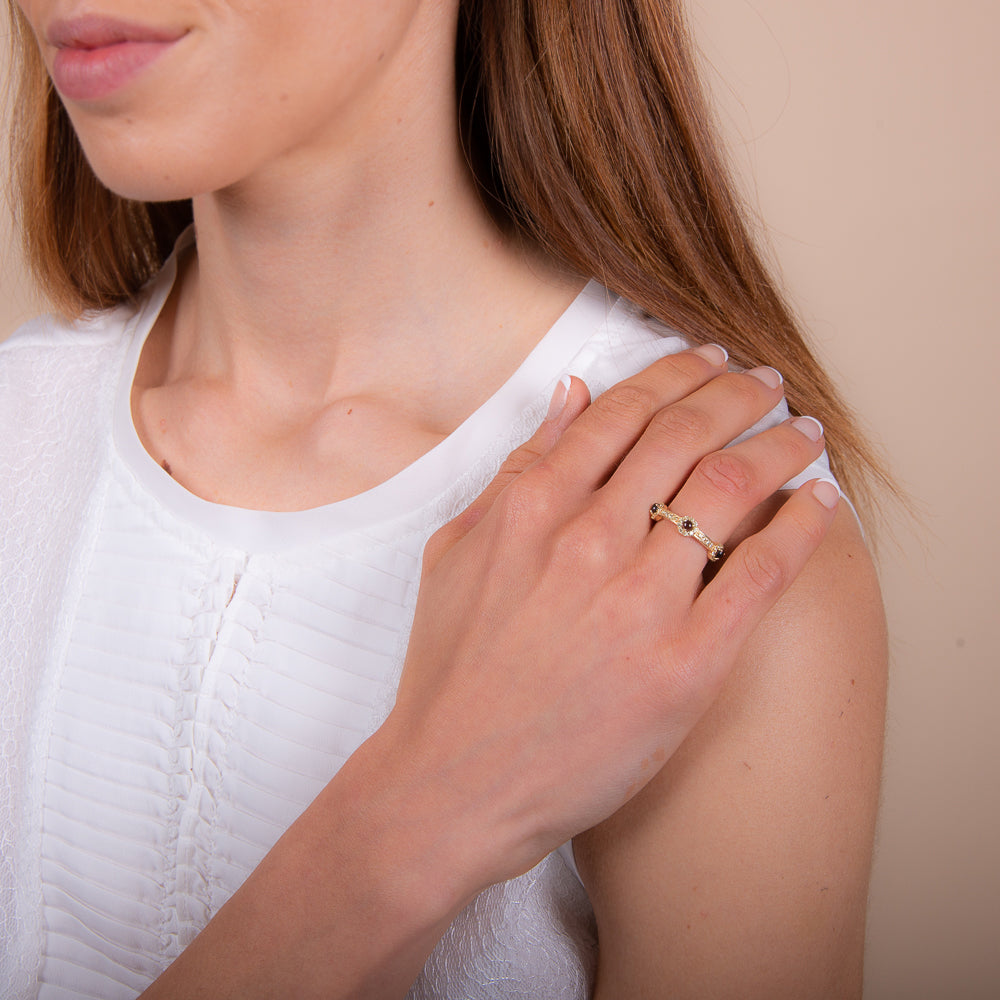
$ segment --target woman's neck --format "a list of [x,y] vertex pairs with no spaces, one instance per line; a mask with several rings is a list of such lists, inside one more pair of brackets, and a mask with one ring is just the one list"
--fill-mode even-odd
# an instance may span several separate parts
[[194,199],[197,252],[182,265],[175,293],[141,358],[132,402],[137,428],[148,450],[193,492],[236,505],[291,510],[326,503],[370,488],[401,469],[442,439],[502,384],[571,301],[583,282],[498,230],[480,202],[451,125],[443,129],[435,116],[422,112],[368,134],[367,145],[338,154],[306,150],[236,187]]
[[[188,368],[239,384],[248,379],[279,394],[289,385],[300,404],[312,405],[361,390],[419,391],[421,385],[439,391],[444,380],[453,383],[456,407],[464,407],[458,384],[515,367],[572,295],[571,283],[543,260],[498,231],[481,206],[469,180],[457,171],[407,177],[404,171],[380,178],[375,170],[359,169],[348,184],[311,183],[321,197],[285,193],[280,202],[271,196],[258,208],[229,193],[195,200],[197,260],[180,292],[173,358]],[[471,396],[482,395],[470,384]]]

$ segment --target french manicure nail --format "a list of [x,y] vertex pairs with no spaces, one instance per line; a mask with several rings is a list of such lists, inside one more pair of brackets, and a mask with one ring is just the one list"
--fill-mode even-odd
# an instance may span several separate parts
[[800,416],[791,420],[791,424],[808,438],[814,442],[818,442],[824,434],[824,429],[822,423],[811,416]]
[[571,376],[565,373],[559,380],[553,392],[545,419],[551,421],[556,420],[565,407],[571,382]]
[[836,483],[828,479],[819,479],[813,483],[812,490],[813,494],[820,503],[829,509],[834,509],[839,504],[840,494],[839,488]]
[[770,388],[774,389],[783,384],[783,377],[780,372],[773,368],[768,366],[761,366],[745,372],[761,381]]
[[701,357],[713,365],[721,367],[728,361],[729,356],[727,351],[721,345],[713,344],[705,344],[692,349],[692,353]]

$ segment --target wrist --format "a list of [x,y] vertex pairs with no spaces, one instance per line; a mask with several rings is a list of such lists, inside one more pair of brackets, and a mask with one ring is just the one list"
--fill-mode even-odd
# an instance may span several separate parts
[[377,787],[377,794],[366,796],[365,827],[385,830],[387,845],[402,839],[402,849],[439,911],[454,916],[483,889],[526,872],[569,837],[558,838],[539,822],[538,793],[528,761],[511,761],[509,736],[500,732],[472,733],[421,715],[416,721],[394,711],[375,735],[349,762],[359,767],[350,780],[360,781],[356,795]]
[[491,817],[475,803],[474,782],[454,771],[455,752],[448,739],[426,738],[392,714],[377,733],[358,749],[314,804],[335,822],[340,843],[351,844],[356,878],[378,897],[387,915],[417,929],[420,925],[445,927],[482,889],[506,876],[497,870],[497,859],[501,854]]
[[238,891],[144,997],[192,1000],[211,982],[214,996],[245,1000],[286,995],[308,998],[404,996],[450,922],[482,887],[470,873],[477,866],[463,861],[462,837],[439,796],[424,796],[418,771],[390,730],[364,744],[281,838]]
[[414,933],[449,922],[482,887],[472,873],[475,866],[463,861],[462,835],[449,804],[433,791],[433,782],[422,772],[412,754],[384,728],[359,748],[309,809],[316,815],[302,818],[316,824],[322,838],[329,829],[331,844],[336,843],[342,866],[348,867],[354,885],[361,887],[365,900],[400,927],[410,927]]

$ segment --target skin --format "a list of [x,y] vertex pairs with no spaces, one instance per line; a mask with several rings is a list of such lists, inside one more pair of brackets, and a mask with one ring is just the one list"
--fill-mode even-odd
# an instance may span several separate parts
[[[482,887],[523,871],[574,833],[577,858],[601,928],[598,997],[850,996],[859,994],[865,900],[878,781],[885,674],[885,635],[872,567],[849,511],[834,512],[807,486],[776,513],[767,498],[823,448],[791,423],[719,455],[721,447],[778,402],[781,391],[750,375],[724,375],[719,359],[690,352],[665,360],[588,407],[585,387],[574,381],[556,417],[510,459],[489,491],[430,542],[398,704],[384,727],[360,749],[148,996],[402,996],[447,924]],[[67,106],[94,169],[114,190],[139,198],[193,197],[198,242],[143,353],[133,393],[133,419],[146,448],[188,489],[206,499],[260,509],[298,510],[350,496],[387,479],[446,436],[510,375],[583,283],[496,230],[480,206],[457,145],[452,62],[455,1],[194,3],[110,2],[87,10],[187,32],[157,63],[108,100]],[[644,506],[679,491],[676,502],[731,551],[706,587],[704,550],[663,523],[652,529]],[[43,42],[52,17],[82,12],[83,6],[40,0],[22,6]]]
[[[602,944],[597,997],[856,997],[861,995],[867,891],[878,796],[885,701],[886,637],[877,581],[852,516],[844,510],[801,576],[748,640],[720,697],[648,788],[616,815],[575,841],[578,863],[597,912]],[[759,512],[744,528],[760,523]]]
[[[188,265],[171,320],[160,324],[142,360],[134,401],[136,427],[151,453],[195,494],[221,502],[267,509],[301,509],[352,495],[389,477],[442,439],[503,383],[584,283],[498,233],[479,202],[457,141],[452,58],[458,4],[434,0],[359,5],[348,3],[109,3],[99,12],[188,33],[140,78],[106,102],[66,104],[85,150],[101,179],[118,192],[148,198],[194,197],[199,253]],[[43,39],[52,16],[66,14],[67,5],[40,1],[22,7]]]

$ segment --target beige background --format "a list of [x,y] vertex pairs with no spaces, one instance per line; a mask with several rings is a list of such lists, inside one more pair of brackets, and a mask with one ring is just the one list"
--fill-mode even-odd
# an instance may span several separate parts
[[[872,1000],[995,1000],[1000,994],[1000,659],[991,636],[1000,597],[997,448],[1000,389],[997,385],[1000,235],[1000,97],[993,51],[1000,32],[1000,5],[993,0],[886,0],[691,0],[692,17],[719,95],[735,158],[769,226],[770,238],[793,295],[822,352],[925,513],[923,529],[897,517],[898,546],[885,546],[882,573],[893,638],[888,757],[871,907],[866,995]],[[34,309],[4,229],[0,233],[0,337]]]

